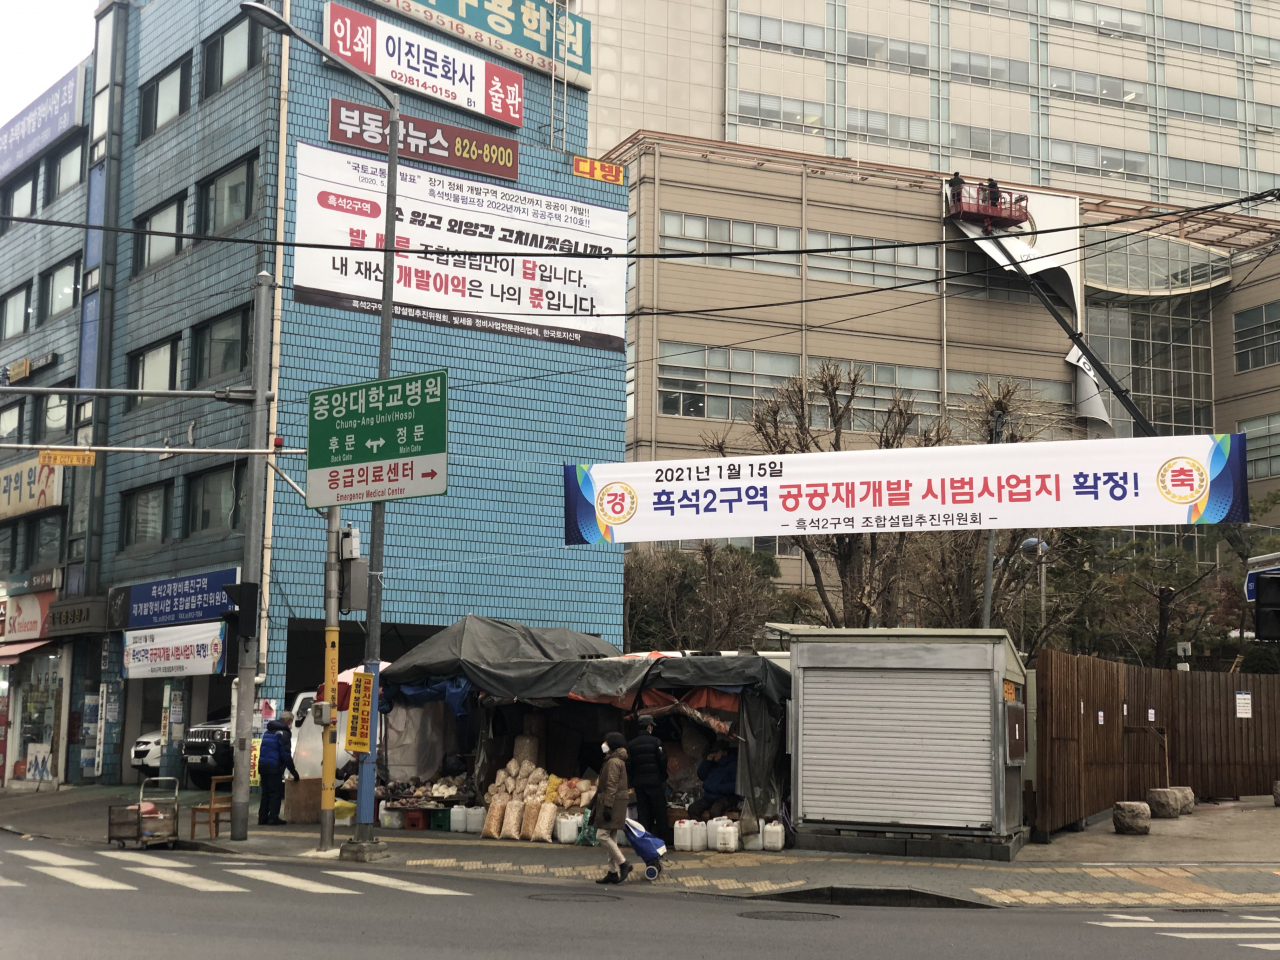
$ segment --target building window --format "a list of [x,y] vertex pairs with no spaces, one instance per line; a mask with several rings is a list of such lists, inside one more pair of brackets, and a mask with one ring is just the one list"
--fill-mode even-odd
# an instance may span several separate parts
[[45,205],[49,204],[63,193],[78,185],[82,178],[83,145],[78,139],[73,145],[58,156],[50,159],[47,163],[46,169],[47,173],[45,195]]
[[[174,390],[176,382],[177,341],[170,340],[133,355],[130,359],[130,388],[140,390]],[[130,404],[131,409],[157,401],[162,398],[133,398]]]
[[948,290],[955,295],[1019,303],[1029,303],[1032,298],[1029,286],[1019,277],[1007,273],[984,253],[978,250],[960,248],[951,244],[945,251]]
[[774,556],[797,557],[801,556],[801,549],[788,537],[765,536],[767,537],[710,538],[703,540],[655,541],[656,549],[694,551],[699,550],[702,543],[710,542],[722,547],[734,547],[769,554]]
[[170,517],[172,502],[172,483],[162,483],[128,493],[124,495],[123,547],[127,548],[166,542],[170,536]]
[[256,159],[250,159],[216,176],[201,186],[202,201],[201,212],[201,233],[208,234],[217,233],[228,226],[246,219],[252,215],[252,208],[256,169]]
[[9,443],[23,443],[24,402],[20,402],[0,409],[0,442]]
[[[69,396],[61,393],[61,395],[49,395],[37,398],[34,424],[35,442],[40,442],[61,437],[67,433],[69,426],[68,420]],[[71,386],[70,381],[58,386]]]
[[140,99],[140,140],[145,140],[167,124],[189,110],[192,60],[189,54],[142,88]]
[[743,258],[727,256],[730,252],[745,252],[800,249],[800,231],[796,228],[682,214],[663,210],[661,217],[661,253],[704,252],[710,256],[685,258],[676,262],[700,264],[792,276],[800,275],[800,253],[781,253],[771,256]]
[[821,135],[834,126],[834,108],[829,110],[822,102],[802,100],[740,90],[737,94],[737,115],[740,122],[755,126]]
[[659,342],[659,411],[664,415],[727,420],[750,420],[756,400],[771,397],[775,386],[800,374],[800,359],[798,355],[671,342]]
[[192,380],[195,387],[238,374],[247,366],[248,356],[250,310],[243,309],[231,314],[214,320],[196,329],[193,338],[193,363]]
[[1231,274],[1231,260],[1204,247],[1162,237],[1150,237],[1140,234],[1101,230],[1086,230],[1085,281],[1091,287],[1121,294],[1144,294],[1148,292],[1158,295],[1188,291],[1195,288],[1228,281]]
[[1235,367],[1237,373],[1280,363],[1280,301],[1275,301],[1235,314],[1233,320]]
[[[0,190],[0,208],[7,217],[34,217],[37,192],[37,179],[36,170],[32,169],[24,172],[13,179]],[[7,221],[0,222],[0,234],[15,225]]]
[[44,322],[75,306],[79,299],[78,283],[79,259],[75,258],[63,263],[41,276],[40,322]]
[[934,246],[897,246],[898,241],[874,239],[809,230],[808,235],[808,249],[849,248],[826,254],[810,254],[808,260],[808,275],[810,279],[828,280],[869,286],[896,287],[916,281],[924,281],[908,288],[913,291],[923,293],[937,293],[938,253]]
[[[953,49],[949,53],[950,72],[954,75],[1022,84],[1029,84],[1030,66],[1029,62]],[[849,41],[851,48],[854,43],[854,34],[849,34]]]
[[1280,477],[1280,413],[1243,420],[1238,423],[1238,431],[1246,435],[1247,476],[1249,480],[1258,480],[1270,477]]
[[137,229],[150,232],[135,235],[135,272],[139,272],[149,266],[175,256],[182,248],[182,237],[164,236],[155,234],[180,234],[184,225],[183,210],[183,201],[180,197],[135,222]]
[[3,339],[9,339],[20,335],[28,329],[30,310],[30,302],[31,284],[26,284],[7,294],[0,302],[0,317]]
[[242,521],[241,496],[246,465],[242,462],[237,464],[189,478],[187,484],[187,536],[209,531],[241,529]]
[[[834,364],[840,369],[846,383],[855,371],[860,378],[860,385],[851,410],[851,418],[842,425],[843,429],[867,432],[881,429],[885,424],[885,413],[892,408],[897,395],[910,402],[916,417],[909,432],[916,435],[936,423],[941,408],[940,377],[938,369],[903,365],[810,357],[808,363],[811,376],[820,370],[823,364]],[[813,402],[819,399],[811,389],[808,403],[810,426],[820,429],[831,429],[833,425],[829,406],[824,402]],[[846,403],[849,396],[846,392],[841,399]]]
[[52,569],[61,563],[62,553],[64,518],[62,512],[43,516],[28,521],[26,541],[27,545],[27,569],[36,571]]
[[217,93],[225,86],[257,65],[261,59],[261,27],[245,17],[204,43],[202,99],[207,98]]
[[17,540],[16,531],[16,525],[10,525],[0,527],[0,575],[7,575],[15,572],[15,548]]

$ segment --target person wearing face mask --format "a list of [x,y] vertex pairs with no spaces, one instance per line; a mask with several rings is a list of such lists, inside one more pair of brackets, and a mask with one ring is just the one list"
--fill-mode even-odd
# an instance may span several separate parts
[[626,742],[620,733],[610,732],[601,747],[605,757],[597,782],[597,791],[593,802],[592,825],[596,828],[598,840],[609,856],[609,871],[596,883],[605,884],[622,883],[633,870],[618,846],[615,833],[623,829],[627,815],[629,789],[626,766],[627,757]]

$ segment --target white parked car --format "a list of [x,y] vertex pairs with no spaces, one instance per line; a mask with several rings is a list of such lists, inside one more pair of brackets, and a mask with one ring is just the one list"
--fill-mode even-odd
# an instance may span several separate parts
[[131,755],[131,766],[137,770],[141,777],[155,777],[159,775],[161,756],[161,731],[157,730],[141,735],[134,743]]

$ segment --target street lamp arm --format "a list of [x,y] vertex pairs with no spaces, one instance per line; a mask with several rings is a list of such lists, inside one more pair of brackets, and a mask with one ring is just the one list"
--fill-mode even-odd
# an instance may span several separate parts
[[261,3],[255,2],[242,2],[239,7],[249,18],[265,28],[300,41],[314,50],[343,72],[373,88],[392,109],[399,110],[399,96],[377,81],[352,66],[320,43],[294,29],[292,25],[275,11]]

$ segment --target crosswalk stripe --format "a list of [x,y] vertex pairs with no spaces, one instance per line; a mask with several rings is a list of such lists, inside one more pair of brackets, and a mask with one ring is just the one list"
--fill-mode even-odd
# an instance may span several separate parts
[[185,868],[191,865],[148,854],[123,851],[98,851],[99,856],[149,866],[163,866],[171,868],[180,867]]
[[25,887],[23,883],[2,877],[0,877],[0,887]]
[[1259,939],[1276,938],[1279,934],[1247,931],[1239,932],[1158,932],[1162,936],[1192,940],[1219,940],[1242,939]]
[[92,862],[70,858],[60,854],[39,850],[13,850],[14,854],[43,864],[47,866],[60,867],[72,867],[93,866]]
[[70,867],[54,866],[38,866],[29,868],[80,887],[91,889],[106,890],[125,890],[132,891],[138,888],[108,878]]
[[1259,944],[1246,943],[1238,945],[1245,947],[1271,951],[1280,951],[1280,943]]
[[1089,921],[1090,925],[1094,925],[1111,928],[1146,929],[1232,929],[1242,930],[1249,929],[1267,929],[1274,930],[1280,933],[1280,923],[1274,922],[1116,922]]
[[261,869],[232,869],[227,872],[248,878],[278,885],[302,892],[322,894],[347,894],[358,895],[359,891],[350,890],[273,871]]
[[329,875],[340,878],[348,878],[353,880],[403,891],[427,895],[450,896],[470,896],[466,893],[438,887],[412,883],[398,878],[383,874],[352,871],[324,871]]
[[216,880],[177,870],[161,867],[127,867],[128,871],[202,892],[216,893],[223,892],[249,892],[245,889]]

